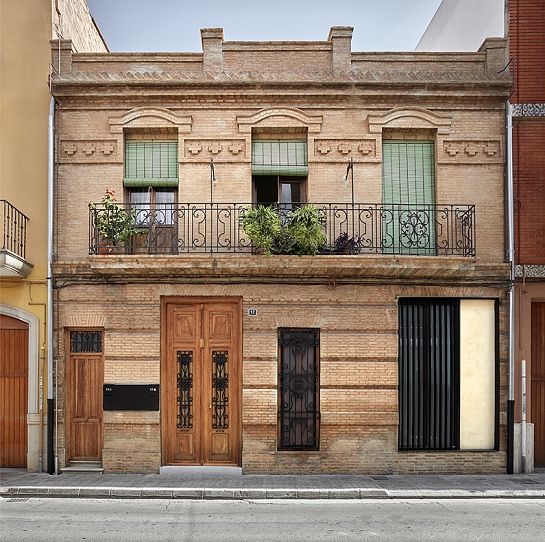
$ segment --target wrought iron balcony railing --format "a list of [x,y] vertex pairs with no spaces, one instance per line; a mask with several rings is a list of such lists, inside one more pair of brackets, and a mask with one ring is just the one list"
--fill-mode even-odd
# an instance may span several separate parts
[[[475,205],[420,205],[345,203],[314,203],[320,211],[325,242],[319,254],[373,254],[434,256],[438,255],[475,256]],[[107,254],[113,251],[128,254],[143,254],[253,253],[254,249],[241,224],[242,217],[251,204],[208,203],[137,205],[132,226],[140,231],[112,247],[108,239],[104,239],[96,225],[97,221],[93,213],[89,213],[90,254]],[[277,205],[280,218],[290,211],[290,205]],[[96,211],[98,217],[105,216],[106,211],[97,203]],[[120,204],[120,208],[130,211],[130,206]]]
[[6,200],[0,200],[2,213],[3,239],[2,249],[7,250],[15,254],[24,259],[26,258],[26,241],[27,223],[29,219],[21,212]]

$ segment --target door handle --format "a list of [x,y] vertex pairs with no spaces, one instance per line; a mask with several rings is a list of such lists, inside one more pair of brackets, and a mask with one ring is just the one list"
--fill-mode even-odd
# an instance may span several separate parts
[[84,422],[88,422],[88,418],[84,418]]

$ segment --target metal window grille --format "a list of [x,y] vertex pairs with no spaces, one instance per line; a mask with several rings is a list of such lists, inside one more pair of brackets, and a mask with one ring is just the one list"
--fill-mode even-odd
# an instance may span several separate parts
[[74,353],[85,352],[98,353],[102,352],[103,345],[102,344],[102,331],[70,331],[70,351]]
[[278,419],[279,439],[278,450],[317,450],[319,445],[319,329],[301,329],[279,328],[279,406]]
[[459,449],[459,378],[460,368],[459,335],[460,330],[459,315],[459,299],[447,298],[421,298],[417,299],[400,299],[399,307],[399,450],[444,450]]

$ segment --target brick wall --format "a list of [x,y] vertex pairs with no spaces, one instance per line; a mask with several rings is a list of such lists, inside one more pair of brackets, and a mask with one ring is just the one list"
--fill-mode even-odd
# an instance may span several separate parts
[[[412,473],[421,472],[462,473],[503,472],[505,468],[505,406],[507,398],[506,337],[507,306],[503,305],[500,316],[501,357],[500,372],[501,447],[499,452],[466,452],[410,453],[397,451],[397,296],[417,296],[494,297],[495,289],[390,286],[384,287],[339,284],[333,291],[325,284],[312,286],[279,284],[217,286],[209,285],[119,284],[87,286],[72,286],[59,291],[57,339],[62,352],[64,330],[73,327],[98,326],[104,328],[105,381],[111,383],[158,383],[161,363],[160,296],[241,296],[243,300],[243,318],[242,465],[246,473]],[[277,452],[277,333],[278,327],[320,327],[320,401],[321,405],[320,450],[315,452]],[[104,440],[103,463],[107,472],[154,472],[160,467],[160,412],[104,412]],[[60,449],[64,449],[64,392],[59,395],[60,421]],[[67,357],[60,355],[59,366],[62,375]],[[248,308],[257,309],[257,316],[248,316]],[[101,317],[90,320],[90,313]]]
[[515,119],[513,130],[513,140],[515,196],[516,244],[516,260],[518,264],[535,265],[545,265],[545,156],[543,152],[545,145],[545,118],[533,120],[534,119]]
[[545,103],[545,87],[543,80],[545,69],[545,7],[541,0],[510,0],[509,5],[509,45],[510,55],[515,58],[512,70],[514,77],[514,93],[511,99],[511,103]]
[[[512,70],[514,77],[514,91],[510,103],[519,104],[520,113],[513,120],[513,168],[515,192],[516,263],[528,265],[545,265],[545,159],[543,152],[545,141],[545,86],[544,82],[545,66],[545,7],[542,2],[534,0],[519,0],[515,2],[509,2],[509,36],[510,54],[514,59]],[[537,109],[528,108],[527,104],[540,104]]]

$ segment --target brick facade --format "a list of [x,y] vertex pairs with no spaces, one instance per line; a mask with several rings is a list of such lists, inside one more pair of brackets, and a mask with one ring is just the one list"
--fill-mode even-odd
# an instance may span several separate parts
[[[202,30],[204,54],[76,54],[63,42],[62,71],[51,80],[57,102],[58,164],[56,182],[56,334],[60,377],[68,373],[67,332],[73,329],[103,329],[105,383],[159,383],[165,358],[162,298],[228,297],[242,299],[242,452],[240,460],[244,473],[484,473],[505,471],[506,453],[508,267],[504,262],[504,108],[511,82],[507,73],[499,74],[506,41],[491,39],[479,53],[445,55],[357,53],[350,52],[351,28],[335,26],[325,42],[224,42],[222,29]],[[440,205],[476,205],[476,256],[453,255],[419,256],[375,254],[302,256],[241,254],[90,254],[88,201],[99,201],[106,188],[114,189],[120,201],[128,198],[124,190],[124,141],[136,135],[140,138],[177,139],[179,158],[178,203],[210,201],[211,193],[214,203],[252,203],[252,136],[280,139],[304,135],[308,144],[307,202],[350,202],[352,185],[345,169],[350,158],[354,163],[354,201],[381,203],[382,139],[431,139],[435,146],[436,201]],[[490,299],[498,301],[496,338],[497,390],[495,416],[497,446],[485,451],[398,452],[398,301],[400,297],[442,297]],[[278,451],[278,328],[318,328],[320,332],[320,437],[317,451]],[[106,472],[155,472],[161,465],[161,412],[108,411],[104,413],[102,461]],[[70,461],[68,408],[72,391],[68,381],[59,394],[61,461]],[[210,159],[214,162],[215,179],[210,178]]]
[[545,68],[544,58],[545,50],[545,15],[542,3],[529,0],[519,0],[515,2],[509,2],[509,48],[513,63],[514,90],[511,101],[514,105],[513,134],[513,151],[515,196],[516,244],[516,263],[528,266],[543,266],[545,262],[545,208],[544,204],[545,160],[542,150],[545,143],[545,89],[543,83]]

